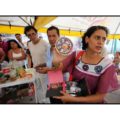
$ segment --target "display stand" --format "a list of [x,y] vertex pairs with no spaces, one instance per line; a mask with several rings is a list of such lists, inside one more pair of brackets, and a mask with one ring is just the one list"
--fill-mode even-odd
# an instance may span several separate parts
[[34,75],[30,78],[27,77],[23,78],[18,78],[17,80],[13,81],[8,80],[7,82],[3,83],[0,84],[0,89],[3,88],[10,87],[18,85],[26,84],[33,83],[34,85],[35,95],[35,99],[36,103],[38,103],[37,96],[37,91],[36,82],[35,84],[36,80],[35,75]]

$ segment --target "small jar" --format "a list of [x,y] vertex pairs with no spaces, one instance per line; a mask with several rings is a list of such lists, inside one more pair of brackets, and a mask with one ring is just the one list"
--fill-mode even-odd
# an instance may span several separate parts
[[10,74],[10,80],[16,80],[17,74],[16,69],[11,69]]

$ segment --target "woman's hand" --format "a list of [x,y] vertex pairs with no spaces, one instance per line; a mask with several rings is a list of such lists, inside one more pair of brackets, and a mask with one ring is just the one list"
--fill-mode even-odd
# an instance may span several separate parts
[[61,90],[61,94],[64,96],[56,96],[52,98],[54,98],[62,100],[63,103],[73,103],[75,98],[76,97],[74,97],[69,94],[62,91]]

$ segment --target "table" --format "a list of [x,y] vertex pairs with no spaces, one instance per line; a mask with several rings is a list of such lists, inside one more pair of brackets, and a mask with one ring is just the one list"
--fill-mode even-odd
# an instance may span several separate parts
[[8,80],[7,82],[3,83],[0,84],[0,88],[10,87],[13,86],[25,84],[29,83],[33,83],[34,84],[35,94],[35,100],[37,104],[38,102],[37,97],[37,93],[36,80],[35,74],[33,74],[32,78],[24,77],[26,78],[20,78],[14,81],[12,81]]

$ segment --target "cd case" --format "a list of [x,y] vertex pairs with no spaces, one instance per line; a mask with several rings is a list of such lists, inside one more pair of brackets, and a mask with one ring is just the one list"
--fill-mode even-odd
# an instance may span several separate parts
[[73,79],[75,80],[66,82],[66,92],[72,95],[73,96],[85,96],[90,95],[90,90],[89,90],[87,82],[85,78],[78,80]]

